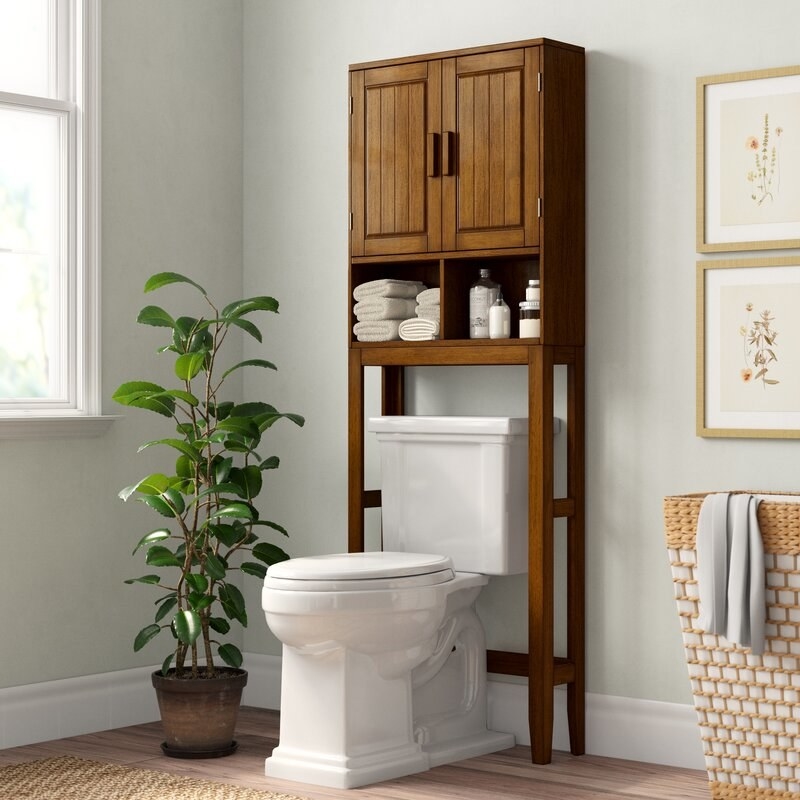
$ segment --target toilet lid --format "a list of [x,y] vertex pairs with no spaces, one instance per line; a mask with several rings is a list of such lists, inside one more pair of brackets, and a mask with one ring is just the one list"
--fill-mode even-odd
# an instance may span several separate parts
[[369,589],[406,588],[435,585],[451,580],[454,576],[451,558],[439,555],[377,551],[364,553],[350,553],[303,557],[280,562],[269,567],[265,581],[265,587],[304,591],[356,591]]

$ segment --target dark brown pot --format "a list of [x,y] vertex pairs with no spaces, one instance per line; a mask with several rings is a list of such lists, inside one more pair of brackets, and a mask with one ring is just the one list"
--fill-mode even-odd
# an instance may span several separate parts
[[237,746],[233,738],[242,692],[248,678],[247,671],[219,667],[215,678],[176,678],[171,670],[165,678],[160,671],[152,672],[152,681],[156,691],[165,737],[162,749],[166,755],[179,758],[212,758],[228,755],[234,752]]

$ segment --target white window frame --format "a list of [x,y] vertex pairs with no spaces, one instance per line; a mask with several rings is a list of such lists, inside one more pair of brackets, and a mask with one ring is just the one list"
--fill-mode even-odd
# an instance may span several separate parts
[[50,78],[58,76],[57,100],[0,92],[0,104],[29,111],[37,109],[61,117],[62,179],[64,186],[61,223],[68,234],[62,238],[62,289],[58,301],[61,318],[59,341],[65,343],[58,366],[61,371],[62,399],[3,404],[0,414],[0,438],[54,437],[100,435],[117,416],[102,416],[100,357],[100,0],[51,0],[51,14],[57,15],[50,48]]

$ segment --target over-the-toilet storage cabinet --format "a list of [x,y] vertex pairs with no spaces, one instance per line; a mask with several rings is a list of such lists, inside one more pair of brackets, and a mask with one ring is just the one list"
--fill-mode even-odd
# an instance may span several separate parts
[[[364,510],[380,506],[380,491],[364,487],[364,367],[381,367],[382,414],[404,413],[404,367],[428,365],[527,365],[529,433],[529,653],[488,651],[488,671],[528,677],[529,715],[533,762],[551,761],[554,685],[566,684],[571,752],[584,752],[584,511],[585,101],[583,48],[544,39],[538,39],[350,66],[350,149],[349,550],[364,549]],[[441,290],[441,339],[423,342],[357,342],[352,333],[352,289],[362,282],[387,277],[416,280]],[[513,313],[510,340],[469,340],[468,294],[482,267],[489,267]],[[567,519],[567,607],[566,658],[554,657],[554,518]],[[566,367],[567,494],[554,499],[553,389],[555,368]],[[519,339],[518,304],[531,277],[541,282],[541,338]]]

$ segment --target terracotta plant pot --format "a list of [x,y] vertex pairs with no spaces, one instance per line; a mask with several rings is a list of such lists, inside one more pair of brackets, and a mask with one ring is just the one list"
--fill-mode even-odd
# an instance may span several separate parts
[[243,689],[247,682],[247,671],[239,669],[218,668],[216,678],[178,679],[171,670],[165,678],[160,671],[152,672],[152,681],[156,691],[165,738],[161,748],[166,755],[179,758],[211,758],[229,755],[236,751],[237,744],[233,738]]

